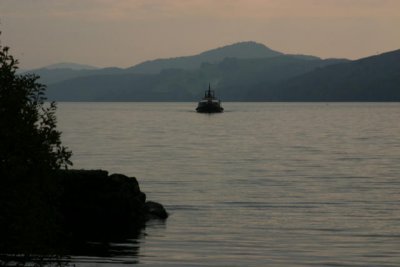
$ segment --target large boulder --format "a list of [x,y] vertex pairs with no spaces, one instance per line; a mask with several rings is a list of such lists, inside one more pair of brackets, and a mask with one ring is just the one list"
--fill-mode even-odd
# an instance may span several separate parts
[[74,240],[102,240],[125,239],[131,237],[135,237],[148,219],[165,219],[169,216],[161,204],[154,202],[146,202],[146,195],[141,191],[136,178],[118,174],[108,175],[108,171],[96,170],[68,170],[66,171],[60,171],[58,177],[60,181],[62,193],[60,199],[61,212],[64,218],[64,224],[66,231],[71,235]]
[[[18,181],[5,187],[3,182],[0,186],[0,211],[0,266],[7,265],[7,261],[14,262],[35,261],[31,258],[27,259],[22,255],[97,255],[106,251],[110,242],[126,241],[127,239],[138,238],[147,221],[151,219],[165,219],[168,215],[162,205],[156,202],[146,201],[146,195],[142,192],[136,179],[120,174],[108,175],[107,171],[97,170],[64,170],[46,174],[46,179],[38,180],[46,182],[36,182],[35,177],[28,177],[24,180]],[[1,259],[7,254],[8,260]]]

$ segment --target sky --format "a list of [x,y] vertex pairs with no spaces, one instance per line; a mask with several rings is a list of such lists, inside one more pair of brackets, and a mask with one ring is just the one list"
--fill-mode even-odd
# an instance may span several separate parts
[[324,58],[344,58],[355,59],[394,50],[400,49],[400,0],[0,0],[0,18],[1,44],[10,46],[12,54],[19,59],[21,68],[30,69],[62,62],[72,62],[102,67],[128,67],[150,59],[193,55],[207,50],[242,41],[256,41],[278,51],[286,53],[315,55]]

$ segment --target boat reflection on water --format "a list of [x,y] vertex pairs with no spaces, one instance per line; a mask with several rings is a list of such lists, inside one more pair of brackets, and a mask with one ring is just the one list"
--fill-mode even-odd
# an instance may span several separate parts
[[196,109],[197,112],[202,113],[219,113],[223,112],[224,109],[221,105],[221,101],[215,97],[215,93],[213,89],[212,91],[209,83],[209,88],[205,92],[205,94],[202,100],[200,100]]

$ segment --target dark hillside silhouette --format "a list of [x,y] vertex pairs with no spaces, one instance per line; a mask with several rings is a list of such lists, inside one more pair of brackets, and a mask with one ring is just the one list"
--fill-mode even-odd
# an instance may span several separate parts
[[200,98],[204,88],[210,82],[216,86],[222,99],[227,100],[247,100],[249,92],[254,86],[263,82],[273,83],[303,74],[316,68],[344,61],[342,60],[326,60],[305,58],[297,56],[285,55],[267,58],[257,58],[249,59],[227,58],[216,64],[203,63],[199,69],[192,70],[170,69],[164,70],[157,74],[131,74],[87,76],[68,80],[49,86],[48,98],[60,101],[196,101]]
[[[66,80],[75,78],[88,76],[134,74],[157,74],[164,70],[169,69],[193,70],[198,69],[205,63],[211,63],[216,64],[223,61],[226,58],[253,59],[260,58],[269,58],[285,54],[271,49],[262,44],[254,42],[242,42],[206,51],[197,55],[181,57],[161,59],[146,61],[125,69],[112,67],[99,69],[77,68],[81,65],[76,66],[69,64],[59,64],[28,71],[36,74],[40,76],[40,82],[50,85],[56,83]],[[313,56],[297,55],[293,56],[303,59],[315,60],[319,58]]]
[[43,77],[39,80],[48,84],[47,97],[52,100],[63,101],[197,101],[209,81],[215,86],[224,101],[399,101],[398,90],[398,50],[358,60],[334,59],[321,59],[317,57],[305,55],[287,55],[255,42],[242,42],[206,51],[197,55],[147,61],[126,69],[112,68],[89,70],[63,69],[64,68],[50,69],[44,68],[33,71]]
[[158,73],[164,69],[184,69],[186,70],[199,68],[204,63],[216,63],[220,62],[226,58],[266,58],[283,55],[283,53],[273,50],[265,46],[265,45],[254,42],[240,42],[242,43],[237,43],[210,50],[193,56],[180,57],[164,59],[159,59],[143,62],[128,69],[135,73],[153,74]]
[[268,100],[287,101],[400,101],[400,50],[394,51],[349,62],[341,63],[322,68],[318,68],[310,72],[288,80],[272,87],[266,84],[258,87],[254,93],[259,100],[270,101]]

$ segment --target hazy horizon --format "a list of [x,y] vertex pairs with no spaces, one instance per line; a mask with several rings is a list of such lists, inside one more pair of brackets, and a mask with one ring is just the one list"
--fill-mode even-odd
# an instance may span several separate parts
[[71,62],[99,67],[115,66],[120,67],[128,67],[147,60],[193,55],[215,48],[243,41],[254,41],[265,45],[272,49],[285,53],[314,55],[323,58],[344,58],[355,59],[398,49],[400,48],[400,13],[400,1],[394,0],[300,0],[295,2],[288,0],[224,0],[216,2],[209,0],[141,0],[127,1],[94,0],[78,1],[71,0],[61,1],[42,0],[32,1],[1,0],[0,5],[0,19],[1,43],[10,47],[14,56],[19,59],[21,68],[30,69],[62,62]]

